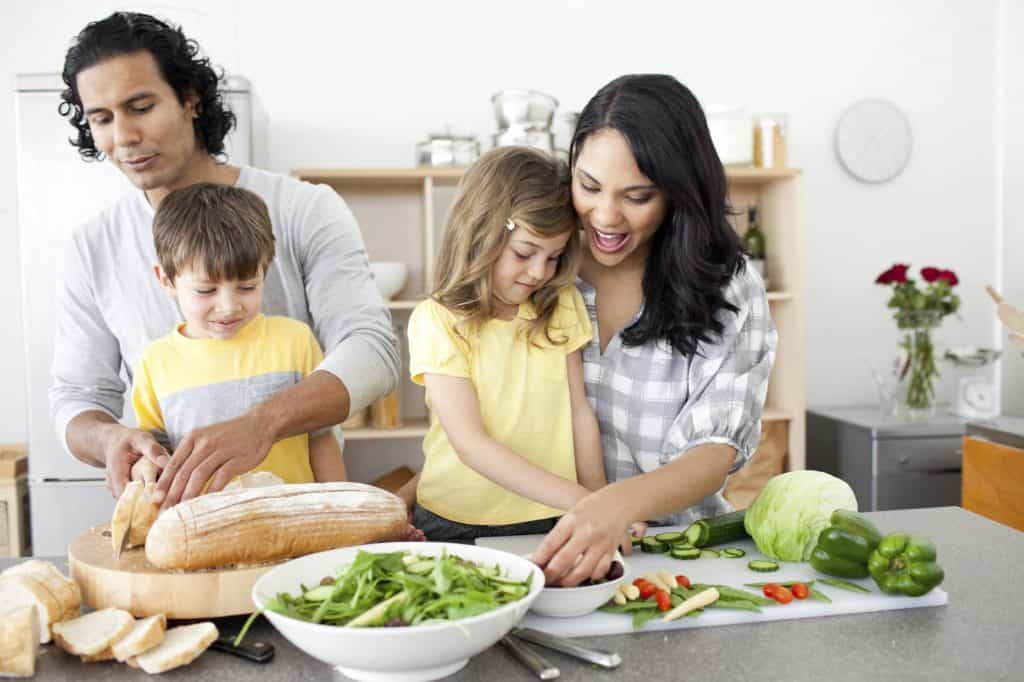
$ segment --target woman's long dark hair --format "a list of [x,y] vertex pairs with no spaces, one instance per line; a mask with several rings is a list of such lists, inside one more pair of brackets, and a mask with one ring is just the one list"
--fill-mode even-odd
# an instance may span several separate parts
[[224,154],[224,139],[235,125],[236,118],[224,101],[218,86],[223,77],[214,70],[208,58],[201,56],[198,44],[185,36],[180,27],[172,26],[150,15],[132,12],[116,12],[105,18],[89,24],[78,34],[66,55],[62,75],[66,88],[61,94],[60,115],[67,117],[77,132],[77,138],[69,139],[85,160],[102,160],[102,152],[97,149],[84,113],[77,85],[77,76],[81,71],[113,57],[145,50],[152,54],[163,77],[175,92],[180,103],[184,103],[186,96],[193,93],[197,96],[197,117],[194,122],[195,135],[202,148],[212,155]]
[[727,182],[725,173],[712,142],[703,110],[691,91],[674,78],[666,75],[625,75],[607,84],[589,101],[581,113],[569,150],[573,167],[589,135],[604,129],[616,129],[626,138],[641,172],[665,194],[668,208],[663,222],[653,236],[642,280],[644,307],[639,319],[621,333],[625,345],[635,346],[662,339],[687,357],[697,353],[701,342],[711,342],[724,331],[717,314],[723,309],[736,313],[737,308],[724,299],[722,289],[745,265],[739,237],[728,221]]

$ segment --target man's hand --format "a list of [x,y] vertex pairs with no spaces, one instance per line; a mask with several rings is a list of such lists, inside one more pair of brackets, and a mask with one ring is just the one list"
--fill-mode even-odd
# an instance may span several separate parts
[[195,497],[201,493],[206,483],[211,481],[207,493],[221,490],[236,476],[251,470],[262,462],[275,442],[266,422],[249,413],[236,418],[193,430],[180,443],[174,453],[166,462],[157,462],[164,466],[155,493],[155,500],[162,500],[162,508],[167,508],[181,501]]
[[115,423],[107,427],[110,434],[106,441],[104,448],[106,485],[115,499],[119,498],[130,479],[133,467],[144,458],[158,469],[168,456],[166,450],[158,443],[150,432],[125,427]]

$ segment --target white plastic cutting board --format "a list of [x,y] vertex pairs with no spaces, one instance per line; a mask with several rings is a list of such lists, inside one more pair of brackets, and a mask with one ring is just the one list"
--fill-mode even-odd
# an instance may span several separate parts
[[[646,623],[641,632],[793,619],[945,605],[949,595],[939,587],[920,597],[891,596],[881,593],[871,578],[854,581],[871,590],[870,594],[855,593],[815,582],[814,587],[832,599],[832,603],[810,600],[795,600],[789,604],[763,607],[760,613],[726,609],[707,609],[697,617],[686,617],[666,623],[656,619]],[[768,558],[758,552],[751,539],[722,545],[739,547],[747,552],[746,556],[736,559],[723,558],[715,559],[677,560],[666,555],[637,552],[625,558],[628,581],[648,571],[666,570],[675,575],[684,574],[694,583],[721,584],[743,589],[743,583],[775,581],[780,582],[816,580],[827,577],[815,571],[809,564],[780,562],[779,571],[759,574],[746,567],[750,560]],[[598,612],[574,618],[551,618],[529,612],[519,625],[570,637],[616,634],[633,632],[632,616]],[[521,555],[532,552],[544,538],[543,534],[505,537],[479,538],[476,544]],[[674,527],[657,527],[650,534],[682,529]],[[758,588],[745,588],[755,592]]]

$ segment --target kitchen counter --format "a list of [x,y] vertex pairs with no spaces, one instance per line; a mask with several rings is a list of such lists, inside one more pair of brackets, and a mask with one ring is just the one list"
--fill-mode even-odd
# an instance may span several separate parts
[[996,418],[982,421],[973,421],[968,423],[966,429],[966,435],[970,437],[978,437],[1011,447],[1024,449],[1024,418],[1001,416]]
[[[615,671],[602,671],[554,652],[542,652],[561,672],[560,681],[650,682],[656,680],[751,680],[832,681],[995,680],[1020,681],[1024,668],[1022,567],[1024,563],[1024,534],[957,507],[867,513],[884,532],[903,530],[935,538],[947,577],[942,587],[950,594],[947,606],[809,619],[589,638],[585,641],[621,653],[624,663]],[[250,632],[249,638],[270,640],[278,650],[272,663],[260,666],[211,650],[190,666],[162,675],[161,679],[198,679],[209,682],[341,680],[345,678],[291,646],[263,619]],[[112,681],[154,679],[144,673],[113,662],[85,664],[47,644],[38,662],[36,680]],[[447,681],[506,680],[527,682],[536,679],[499,644],[478,656]],[[223,632],[235,632],[244,618],[217,620]],[[0,569],[19,560],[0,559]]]

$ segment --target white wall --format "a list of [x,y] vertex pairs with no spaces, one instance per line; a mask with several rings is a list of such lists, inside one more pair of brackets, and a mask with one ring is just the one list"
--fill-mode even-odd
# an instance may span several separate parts
[[[1001,0],[1004,16],[1002,41],[1003,69],[1002,107],[1003,123],[1001,129],[1002,139],[997,140],[1003,151],[1001,184],[1003,249],[1001,255],[1003,296],[1019,307],[1024,307],[1024,206],[1021,199],[1024,188],[1024,86],[1024,43],[1019,39],[1024,26],[1024,4],[1013,0]],[[1024,416],[1024,356],[1004,341],[1005,358],[1002,362],[1002,391],[1004,412]]]
[[[196,11],[153,3],[137,7],[179,20],[220,65],[251,79],[270,118],[268,167],[283,172],[295,167],[412,165],[414,143],[445,125],[489,139],[495,128],[489,104],[490,94],[503,87],[529,87],[555,94],[566,110],[579,109],[601,84],[624,72],[659,71],[677,75],[709,106],[741,104],[755,110],[791,112],[791,162],[803,169],[803,226],[806,237],[807,383],[809,406],[850,405],[876,399],[867,361],[883,359],[896,345],[895,329],[885,310],[886,292],[872,284],[874,277],[895,261],[954,268],[961,277],[962,320],[947,321],[942,334],[951,345],[993,345],[992,309],[982,294],[996,263],[996,54],[999,0],[818,3],[813,0],[621,3],[610,0],[522,0],[502,12],[475,2],[266,2],[217,0]],[[906,172],[890,184],[870,188],[848,178],[836,162],[832,146],[833,127],[846,106],[864,97],[886,97],[906,112],[912,122],[916,147]],[[13,73],[59,70],[69,38],[89,20],[106,15],[116,3],[96,1],[88,6],[40,0],[15,6],[13,21],[0,22],[8,54],[0,64],[0,81],[10,84]],[[15,333],[20,327],[14,159],[7,153],[0,160],[0,300]],[[7,388],[0,395],[0,442],[24,439],[22,344],[14,333],[0,336],[0,372]],[[13,148],[12,96],[9,88],[0,92],[0,136],[6,149]],[[1020,8],[1007,16],[1024,27]]]

